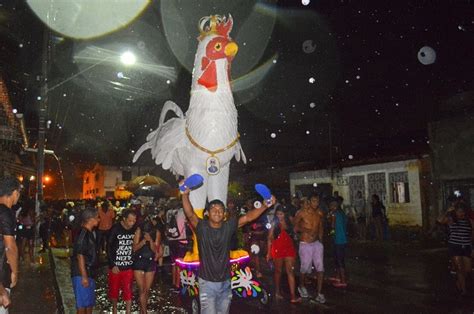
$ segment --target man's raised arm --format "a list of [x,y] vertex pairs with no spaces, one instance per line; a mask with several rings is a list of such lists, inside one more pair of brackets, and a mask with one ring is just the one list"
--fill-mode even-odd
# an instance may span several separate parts
[[262,206],[261,206],[250,211],[245,215],[239,218],[238,223],[238,227],[241,227],[246,224],[256,219],[268,208],[272,206],[276,203],[276,199],[273,195],[271,199],[271,203],[268,207],[263,201]]
[[184,193],[183,191],[182,197],[182,201],[184,212],[188,220],[195,229],[197,225],[199,220],[199,219],[197,215],[195,213],[189,198],[190,190],[186,189]]

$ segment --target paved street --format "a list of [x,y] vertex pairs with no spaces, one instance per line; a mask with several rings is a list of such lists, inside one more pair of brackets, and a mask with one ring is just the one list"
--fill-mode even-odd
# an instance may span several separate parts
[[12,305],[10,309],[10,313],[61,313],[61,308],[59,300],[58,290],[56,287],[53,270],[51,266],[49,252],[35,255],[36,264],[32,265],[28,262],[20,262],[19,282],[12,292]]
[[[325,305],[318,304],[312,299],[305,300],[301,305],[292,305],[286,300],[276,302],[274,299],[270,306],[265,307],[256,300],[250,301],[234,297],[230,313],[381,313],[472,313],[474,309],[473,297],[465,298],[458,297],[454,288],[454,276],[449,274],[446,249],[442,248],[421,249],[418,245],[387,244],[358,243],[350,245],[347,266],[349,281],[348,289],[337,289],[330,286],[329,282],[325,282],[324,291],[327,301]],[[189,303],[190,299],[181,297],[171,289],[168,283],[170,282],[169,273],[157,275],[157,280],[152,293],[150,309],[157,313],[182,313],[190,311]],[[74,312],[74,301],[69,276],[69,260],[64,257],[65,250],[54,250],[57,277],[66,313]],[[98,300],[97,313],[107,313],[111,308],[106,296],[106,277],[104,273],[98,279]],[[272,291],[272,279],[267,270],[264,285]],[[328,257],[326,263],[326,277],[331,276],[332,260]],[[30,281],[32,285],[44,285],[35,280],[39,277],[33,277]],[[284,285],[284,293],[288,296],[288,289]],[[326,256],[330,256],[330,248],[327,248]],[[134,301],[134,310],[139,309]],[[25,313],[20,311],[11,311],[15,313]],[[24,284],[16,290],[21,290]],[[313,295],[315,290],[309,290]]]

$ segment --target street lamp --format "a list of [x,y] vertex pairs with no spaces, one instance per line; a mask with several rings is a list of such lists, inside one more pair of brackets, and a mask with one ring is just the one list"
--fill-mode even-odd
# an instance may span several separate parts
[[[105,62],[117,57],[116,53],[111,55],[108,55],[96,62],[87,67],[75,74],[58,83],[50,88],[47,89],[47,93],[48,93],[60,86],[80,75]],[[137,59],[135,54],[130,51],[126,51],[120,55],[120,61],[123,65],[130,66],[135,64]]]
[[[57,161],[60,174],[63,188],[64,198],[67,199],[67,195],[66,191],[64,178],[60,160],[53,150],[44,149],[44,154],[47,155],[52,155],[55,159]],[[37,153],[39,149],[35,148],[25,148],[25,151],[30,152]],[[47,176],[45,176],[43,180],[47,183],[51,180],[51,177]],[[29,181],[31,181],[35,180],[35,176],[31,176]]]
[[121,55],[120,59],[123,64],[128,66],[131,65],[135,64],[136,60],[136,56],[131,52],[130,51],[126,51]]

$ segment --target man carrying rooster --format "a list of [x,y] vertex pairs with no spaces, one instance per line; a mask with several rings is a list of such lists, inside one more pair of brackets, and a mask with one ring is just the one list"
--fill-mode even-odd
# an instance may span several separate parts
[[211,201],[206,209],[208,212],[208,219],[200,219],[195,213],[189,197],[190,190],[186,188],[182,198],[184,211],[190,223],[196,231],[199,250],[199,260],[200,264],[199,273],[199,295],[201,307],[201,313],[229,313],[231,298],[232,300],[231,280],[230,276],[231,272],[229,260],[232,236],[238,228],[258,218],[267,208],[272,206],[276,202],[273,196],[270,204],[265,204],[248,212],[243,216],[239,217],[232,217],[224,222],[225,212],[225,207],[223,201],[216,199]]

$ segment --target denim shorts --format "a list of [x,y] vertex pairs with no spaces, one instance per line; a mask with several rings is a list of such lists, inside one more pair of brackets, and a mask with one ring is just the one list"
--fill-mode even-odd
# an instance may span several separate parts
[[222,282],[214,282],[205,280],[201,278],[198,278],[199,286],[199,295],[201,310],[201,314],[229,313],[232,296],[231,282],[230,279]]

